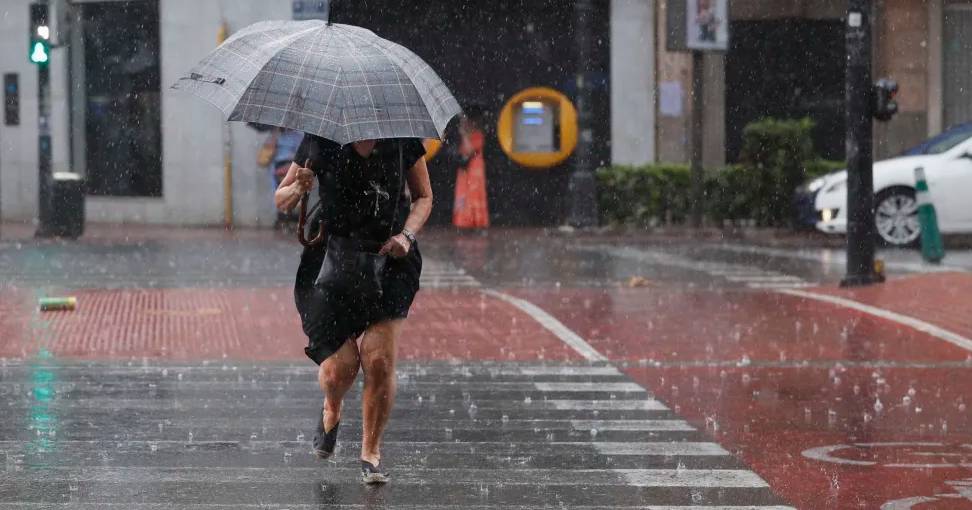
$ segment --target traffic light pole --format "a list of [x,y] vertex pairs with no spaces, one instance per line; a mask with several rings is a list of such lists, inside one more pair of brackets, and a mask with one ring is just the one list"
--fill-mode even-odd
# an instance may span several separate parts
[[51,189],[52,153],[50,129],[49,125],[50,117],[50,103],[49,99],[50,77],[50,70],[45,66],[38,68],[38,123],[39,127],[38,148],[38,225],[35,235],[39,237],[45,237],[49,235],[47,231],[50,224],[51,212]]
[[593,0],[574,0],[574,30],[576,45],[576,79],[577,89],[576,100],[579,135],[574,160],[574,167],[569,177],[568,187],[570,206],[568,216],[568,224],[575,227],[592,227],[597,225],[598,219],[596,196],[596,186],[592,153],[592,96],[591,85],[588,81],[590,68],[592,40],[591,19],[594,14]]
[[703,111],[705,106],[704,99],[704,54],[700,51],[692,51],[693,70],[692,87],[691,155],[690,162],[691,184],[691,223],[694,228],[701,228],[703,223],[704,185],[703,153],[704,149],[704,134]]
[[841,282],[841,286],[863,286],[881,282],[885,279],[875,271],[875,234],[873,189],[872,114],[871,39],[871,19],[873,12],[872,0],[849,0],[846,31],[847,64],[845,89],[846,93],[846,114],[847,130],[846,134],[847,180],[847,274]]

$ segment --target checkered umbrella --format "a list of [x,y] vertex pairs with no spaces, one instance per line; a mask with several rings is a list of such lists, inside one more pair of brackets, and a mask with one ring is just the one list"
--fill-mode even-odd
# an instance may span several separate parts
[[447,124],[460,110],[458,103],[438,76],[421,58],[402,46],[381,38],[368,30],[359,27],[313,21],[272,21],[256,23],[236,33],[206,57],[173,87],[191,92],[219,107],[230,120],[260,123],[315,134],[342,144],[369,139],[405,137],[441,138]]

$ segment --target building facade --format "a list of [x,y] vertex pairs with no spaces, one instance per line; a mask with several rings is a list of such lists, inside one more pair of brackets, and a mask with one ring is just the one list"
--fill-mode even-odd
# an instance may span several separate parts
[[[72,171],[84,175],[87,187],[86,214],[88,221],[202,225],[222,225],[227,197],[231,200],[234,226],[271,226],[276,216],[271,203],[271,182],[266,169],[257,168],[256,155],[264,135],[244,125],[223,123],[220,113],[200,100],[169,87],[213,47],[224,24],[231,32],[259,20],[292,18],[293,0],[50,0],[54,48],[49,62],[51,113],[48,120],[53,148],[53,172]],[[463,2],[333,1],[331,20],[364,26],[417,52],[442,75],[464,107],[483,111],[485,129],[493,141],[486,148],[489,195],[495,224],[559,224],[563,219],[571,160],[541,171],[517,167],[495,144],[495,117],[507,99],[526,87],[548,86],[573,97],[576,91],[575,45],[571,29],[575,14],[573,0],[506,0],[475,9]],[[594,0],[590,23],[596,35],[587,83],[594,88],[592,131],[594,163],[654,161],[654,3],[642,0]],[[0,74],[16,75],[20,86],[19,125],[0,125],[0,219],[30,222],[38,215],[38,69],[27,57],[30,0],[6,0],[0,16]],[[442,155],[430,163],[437,200],[435,222],[449,222],[456,165]],[[231,165],[231,196],[224,195],[226,164]]]
[[[705,56],[705,159],[707,166],[718,166],[737,159],[742,131],[746,124],[761,117],[796,118],[808,116],[816,121],[815,146],[825,158],[844,159],[844,18],[848,4],[842,0],[730,0],[730,49],[724,54],[712,53]],[[875,0],[873,77],[892,77],[900,85],[898,115],[889,122],[875,124],[875,157],[888,158],[947,128],[972,119],[972,3],[968,0]],[[658,89],[670,97],[660,97],[657,121],[657,159],[664,161],[687,161],[689,156],[692,72],[690,55],[665,51],[665,29],[657,30]],[[660,0],[656,6],[659,23],[664,24],[666,1]],[[665,108],[665,102],[679,100],[678,108]]]
[[[19,124],[0,123],[0,220],[30,221],[38,216],[38,135],[45,126],[50,131],[53,150],[52,171],[76,171],[87,178],[87,221],[206,225],[222,225],[229,202],[234,226],[267,226],[274,222],[268,170],[256,167],[256,153],[265,136],[244,125],[224,123],[218,110],[169,86],[215,46],[223,25],[231,32],[259,20],[291,18],[294,0],[48,0],[52,6],[70,4],[51,19],[56,44],[49,62],[51,113],[43,126],[38,114],[38,70],[27,58],[30,0],[6,0],[0,14],[0,75],[15,76],[19,87]],[[489,195],[494,225],[557,225],[564,221],[573,158],[543,171],[518,167],[498,146],[495,129],[497,117],[506,100],[527,87],[546,86],[576,97],[575,0],[503,0],[484,6],[442,0],[415,2],[333,0],[331,20],[364,26],[417,52],[439,72],[465,108],[482,112]],[[815,144],[823,157],[844,158],[844,0],[730,0],[730,49],[704,56],[704,134],[706,166],[715,167],[737,159],[742,129],[751,121],[768,116],[791,118],[809,116],[816,121]],[[666,0],[591,0],[590,23],[595,35],[585,83],[593,89],[592,118],[586,136],[591,136],[593,166],[688,161],[690,148],[692,67],[690,55],[666,51]],[[900,83],[900,114],[875,129],[875,155],[886,158],[948,127],[972,118],[972,0],[875,0],[874,77],[890,76]],[[437,204],[432,221],[442,224],[450,220],[456,162],[441,154],[429,163]]]

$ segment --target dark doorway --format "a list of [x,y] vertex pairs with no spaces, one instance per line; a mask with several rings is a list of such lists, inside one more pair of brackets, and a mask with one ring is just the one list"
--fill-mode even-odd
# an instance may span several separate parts
[[73,58],[83,58],[83,77],[84,89],[83,120],[85,144],[84,161],[88,192],[93,195],[128,196],[162,196],[161,117],[159,51],[160,45],[158,0],[85,2],[79,5],[82,30],[82,53]]
[[764,21],[732,21],[730,50],[726,57],[726,148],[728,161],[738,161],[743,129],[748,123],[766,117],[789,119],[809,117],[815,121],[814,144],[818,153],[825,158],[840,160],[844,158],[845,119],[844,114],[845,39],[843,25],[840,20],[779,19]]
[[[443,0],[392,3],[374,0],[334,1],[331,11],[332,21],[363,26],[414,51],[431,65],[449,86],[463,107],[481,110],[487,137],[485,156],[491,221],[496,225],[553,225],[563,221],[567,195],[567,179],[573,158],[554,168],[543,170],[529,170],[516,165],[500,150],[495,133],[497,116],[506,100],[526,87],[545,86],[557,89],[573,99],[575,95],[575,46],[572,29],[574,12],[574,0],[501,0],[480,4]],[[592,67],[597,70],[587,79],[594,87],[592,108],[595,116],[593,131],[595,165],[608,164],[610,160],[609,47],[609,2],[597,2],[591,29],[595,35]],[[436,202],[431,222],[446,225],[451,219],[456,167],[444,148],[429,165]]]

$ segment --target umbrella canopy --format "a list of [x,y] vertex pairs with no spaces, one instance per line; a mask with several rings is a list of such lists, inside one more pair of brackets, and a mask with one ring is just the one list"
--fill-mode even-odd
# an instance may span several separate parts
[[354,26],[312,21],[272,21],[256,23],[234,34],[205,58],[173,87],[193,93],[220,108],[229,120],[260,123],[311,133],[342,144],[369,139],[408,137],[423,138],[441,138],[448,122],[461,111],[458,103],[436,73],[421,58],[402,46],[379,37],[369,30]]

